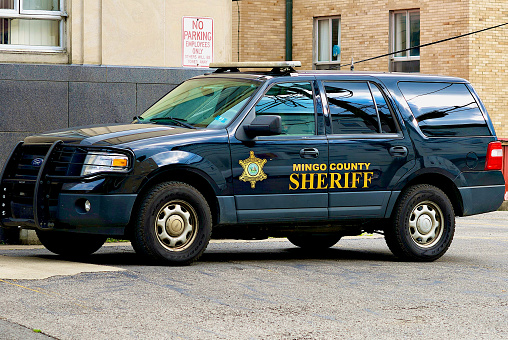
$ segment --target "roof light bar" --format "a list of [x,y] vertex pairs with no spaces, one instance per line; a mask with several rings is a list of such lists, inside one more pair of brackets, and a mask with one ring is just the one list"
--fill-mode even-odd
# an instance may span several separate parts
[[276,61],[274,62],[220,62],[210,63],[209,67],[212,68],[276,68],[301,67],[301,61]]

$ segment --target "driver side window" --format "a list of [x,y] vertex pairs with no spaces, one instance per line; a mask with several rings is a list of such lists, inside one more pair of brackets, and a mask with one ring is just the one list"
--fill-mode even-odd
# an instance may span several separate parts
[[272,86],[256,105],[255,110],[257,116],[266,115],[278,115],[281,117],[282,129],[282,135],[314,135],[316,130],[315,117],[315,113],[312,86],[310,82],[288,82],[286,83],[279,83]]

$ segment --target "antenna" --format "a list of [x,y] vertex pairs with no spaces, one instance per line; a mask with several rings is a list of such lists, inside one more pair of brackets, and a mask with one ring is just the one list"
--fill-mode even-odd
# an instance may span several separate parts
[[350,70],[353,71],[354,71],[354,60],[352,56],[351,61]]

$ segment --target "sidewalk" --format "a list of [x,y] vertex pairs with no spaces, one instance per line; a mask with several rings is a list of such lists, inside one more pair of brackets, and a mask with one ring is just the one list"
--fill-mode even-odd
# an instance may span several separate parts
[[500,208],[499,207],[498,211],[508,211],[508,200],[507,200],[505,201],[504,201]]

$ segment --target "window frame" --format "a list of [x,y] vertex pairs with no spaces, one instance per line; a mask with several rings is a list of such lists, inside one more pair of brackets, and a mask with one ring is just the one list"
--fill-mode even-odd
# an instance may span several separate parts
[[[327,133],[327,136],[335,138],[352,139],[350,138],[371,139],[396,138],[403,138],[401,130],[393,104],[393,103],[380,85],[374,81],[361,79],[355,80],[327,79],[321,81],[321,87],[324,99],[326,102],[326,109],[327,113],[325,116],[327,117],[329,126],[331,127],[331,131]],[[331,83],[339,82],[360,83],[366,83],[376,111],[376,115],[378,122],[378,132],[366,133],[335,133],[333,127],[333,115],[331,111],[326,90],[326,82]],[[372,87],[374,86],[379,90],[385,101],[392,117],[394,123],[395,131],[393,132],[383,132],[381,125],[381,119],[375,98],[372,92]]]
[[[294,80],[289,80],[277,81],[272,83],[264,89],[262,95],[256,99],[251,109],[254,109],[265,96],[269,91],[273,87],[285,83],[309,83],[311,87],[312,92],[312,96],[314,111],[314,135],[294,134],[284,134],[268,136],[260,136],[256,137],[260,140],[287,139],[312,139],[318,137],[322,137],[319,133],[318,124],[319,126],[317,107],[316,90],[313,80],[300,80],[296,79]],[[257,117],[257,112],[255,112],[255,117]]]
[[[395,47],[396,46],[395,41],[396,34],[395,27],[395,20],[396,14],[405,13],[407,18],[406,21],[406,46],[401,49],[406,49],[411,47],[411,42],[410,38],[411,34],[410,27],[411,29],[410,13],[420,13],[420,8],[413,8],[415,9],[395,10],[390,12],[390,53],[396,52]],[[411,56],[410,51],[406,51],[407,55],[405,56],[395,56],[395,54],[391,55],[389,61],[389,67],[390,71],[393,71],[393,62],[399,62],[420,61],[420,55],[416,56]],[[421,27],[420,30],[421,33]]]
[[29,51],[52,52],[65,52],[65,23],[68,16],[65,10],[65,0],[59,0],[60,10],[56,11],[38,10],[23,10],[23,4],[25,0],[14,0],[14,9],[0,9],[0,19],[12,19],[45,20],[58,21],[59,29],[59,46],[28,45],[0,44],[0,52],[7,51]]
[[320,21],[329,20],[329,35],[330,39],[329,43],[331,43],[332,35],[333,31],[332,30],[332,21],[338,18],[339,22],[338,28],[339,26],[338,41],[340,47],[341,45],[341,37],[342,33],[341,22],[341,16],[337,15],[338,16],[322,17],[314,17],[314,26],[313,31],[314,35],[313,52],[313,65],[314,67],[326,65],[340,65],[341,61],[341,53],[339,53],[338,60],[332,60],[333,49],[334,48],[330,49],[329,60],[327,61],[319,61],[318,58],[319,52],[318,54],[319,44],[319,26],[318,22]]

